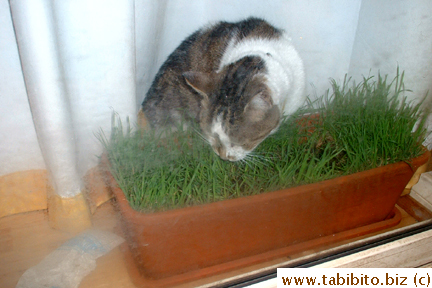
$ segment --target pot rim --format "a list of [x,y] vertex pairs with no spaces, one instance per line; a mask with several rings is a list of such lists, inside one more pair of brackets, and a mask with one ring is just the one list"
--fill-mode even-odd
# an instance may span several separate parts
[[192,214],[215,209],[220,209],[221,207],[230,208],[242,205],[246,198],[249,203],[260,203],[284,197],[288,195],[293,195],[310,191],[321,191],[326,187],[332,185],[340,185],[343,183],[358,180],[359,176],[361,179],[372,177],[376,174],[382,173],[388,170],[394,171],[408,167],[414,172],[429,160],[431,152],[424,147],[425,152],[421,155],[408,161],[402,161],[355,173],[317,182],[279,190],[266,192],[255,195],[223,200],[199,205],[177,208],[164,211],[148,212],[141,212],[132,208],[124,193],[117,183],[109,168],[110,164],[106,152],[102,153],[101,161],[104,171],[108,177],[107,182],[117,201],[122,211],[138,221],[141,219],[147,219],[155,217],[169,218],[187,214]]

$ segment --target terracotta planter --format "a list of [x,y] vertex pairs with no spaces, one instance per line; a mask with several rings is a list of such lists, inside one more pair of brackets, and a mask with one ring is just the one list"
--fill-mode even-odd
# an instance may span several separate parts
[[[302,250],[375,231],[397,224],[400,220],[400,213],[394,210],[397,200],[417,168],[426,163],[431,155],[428,151],[421,156],[414,159],[409,164],[401,162],[354,174],[303,186],[241,198],[192,207],[150,214],[139,213],[131,208],[123,193],[110,173],[105,168],[108,183],[114,194],[121,217],[122,228],[130,251],[125,251],[128,256],[132,255],[134,264],[130,263],[130,273],[136,284],[150,286],[167,286],[289,255]],[[107,157],[102,160],[107,165]]]

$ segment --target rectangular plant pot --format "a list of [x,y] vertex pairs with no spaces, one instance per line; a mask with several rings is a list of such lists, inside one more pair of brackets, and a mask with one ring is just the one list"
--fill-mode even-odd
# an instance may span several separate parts
[[[117,208],[121,215],[121,225],[129,247],[128,257],[132,256],[135,267],[131,266],[130,272],[135,283],[151,286],[167,286],[251,265],[292,254],[301,250],[379,230],[397,224],[401,215],[393,212],[397,200],[417,168],[427,163],[430,154],[427,150],[423,155],[406,163],[401,162],[317,183],[246,197],[168,211],[146,214],[133,210],[108,169],[104,168],[108,183],[116,199]],[[109,167],[106,155],[103,159],[102,167]]]

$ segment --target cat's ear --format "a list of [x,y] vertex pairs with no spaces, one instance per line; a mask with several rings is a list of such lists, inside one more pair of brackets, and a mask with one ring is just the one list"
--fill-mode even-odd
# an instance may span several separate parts
[[271,97],[268,93],[264,93],[263,92],[259,93],[252,98],[249,104],[253,106],[254,108],[263,109],[268,109],[272,107],[273,105],[273,101]]
[[273,106],[273,101],[271,97],[268,93],[258,93],[258,94],[254,96],[246,106],[245,109],[245,113],[247,113],[248,117],[251,121],[256,122],[263,120],[268,112]]
[[189,71],[182,74],[187,84],[192,88],[198,93],[206,99],[208,99],[208,95],[211,91],[213,82],[212,83],[210,74],[199,72]]

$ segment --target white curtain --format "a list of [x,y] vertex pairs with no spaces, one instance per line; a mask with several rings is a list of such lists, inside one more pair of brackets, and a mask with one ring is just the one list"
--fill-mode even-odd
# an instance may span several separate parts
[[54,190],[62,197],[72,197],[81,192],[83,186],[80,180],[87,170],[96,164],[96,156],[101,153],[101,148],[94,135],[98,128],[109,129],[110,117],[113,110],[123,116],[129,115],[133,120],[136,113],[135,82],[134,1],[60,1],[28,0],[26,1],[11,1],[10,6],[28,98],[41,154],[49,173]]
[[48,169],[56,193],[62,197],[74,197],[82,187],[82,176],[96,164],[102,148],[93,134],[101,128],[109,132],[112,111],[116,112],[124,119],[127,115],[133,120],[153,77],[170,52],[188,35],[203,25],[221,20],[236,21],[249,16],[259,16],[288,31],[305,63],[309,94],[322,94],[329,86],[329,77],[341,80],[346,72],[358,79],[362,75],[381,73],[395,75],[397,65],[406,72],[406,87],[414,90],[410,97],[415,100],[423,97],[427,90],[432,90],[432,6],[429,0],[404,1],[384,0],[330,0],[322,1],[268,0],[90,0],[0,0],[0,175],[28,169]]

